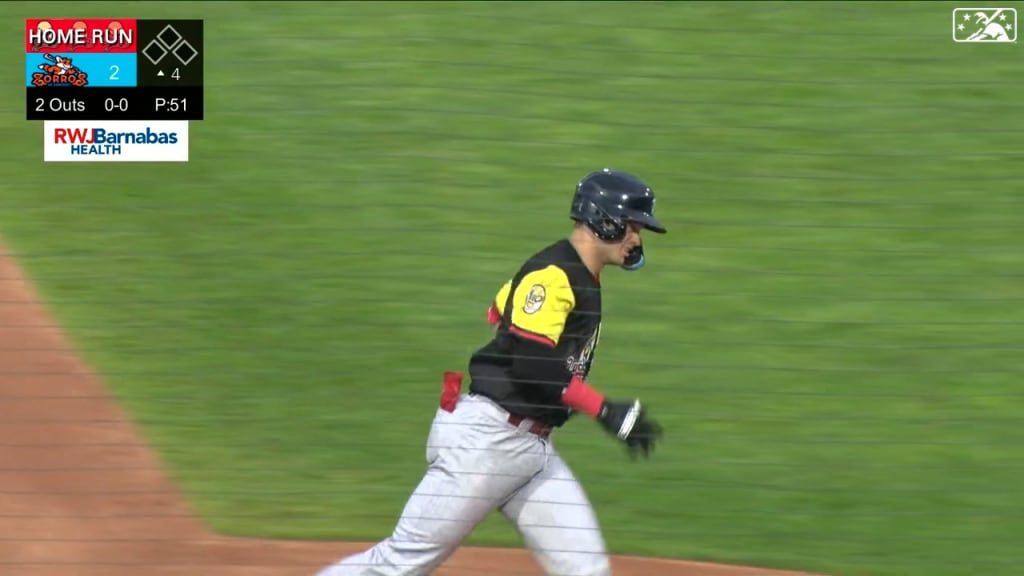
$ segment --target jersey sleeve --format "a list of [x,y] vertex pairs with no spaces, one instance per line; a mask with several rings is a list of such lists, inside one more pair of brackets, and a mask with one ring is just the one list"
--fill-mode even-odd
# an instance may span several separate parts
[[520,337],[555,347],[561,338],[569,313],[575,308],[575,296],[568,276],[561,267],[550,265],[544,268],[527,273],[518,284],[513,295],[510,331]]
[[512,280],[509,280],[502,286],[496,295],[487,313],[487,321],[491,326],[495,326],[501,321],[509,295],[511,291]]

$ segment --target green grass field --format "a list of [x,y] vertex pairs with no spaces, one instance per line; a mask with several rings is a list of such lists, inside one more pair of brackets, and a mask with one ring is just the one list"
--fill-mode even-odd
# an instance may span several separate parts
[[[0,163],[0,230],[75,341],[132,412],[212,528],[230,535],[374,540],[388,532],[424,468],[424,444],[443,370],[460,368],[489,335],[483,316],[491,296],[529,253],[568,232],[568,203],[575,180],[591,169],[612,166],[639,173],[654,186],[670,235],[648,239],[649,267],[637,274],[606,273],[604,333],[592,380],[605,392],[646,398],[669,431],[654,460],[633,465],[596,425],[580,420],[559,434],[558,445],[589,491],[614,551],[777,566],[850,575],[1012,574],[1024,560],[1024,397],[1021,387],[1024,341],[1024,205],[1020,185],[1024,115],[1020,44],[956,44],[950,38],[950,3],[360,3],[56,3],[2,5],[8,74],[0,120],[8,145]],[[191,162],[183,165],[43,165],[40,124],[25,121],[19,77],[24,17],[206,18],[206,121],[191,123]],[[493,517],[472,536],[470,544],[519,545],[512,528]]]

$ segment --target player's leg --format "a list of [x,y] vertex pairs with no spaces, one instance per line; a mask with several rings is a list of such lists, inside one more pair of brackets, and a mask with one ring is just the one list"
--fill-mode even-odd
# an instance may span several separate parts
[[444,561],[488,512],[486,503],[481,500],[471,502],[450,494],[458,488],[442,468],[432,465],[410,497],[392,534],[372,547],[360,553],[343,559],[339,562],[318,572],[317,576],[416,576],[427,575]]
[[514,524],[535,557],[549,576],[610,576],[612,572],[603,537],[595,513],[582,487],[568,466],[553,447],[549,444],[549,454],[545,468],[502,508],[502,513]]
[[522,434],[498,417],[492,406],[471,398],[463,398],[453,413],[438,410],[427,443],[428,470],[406,504],[392,535],[364,552],[348,557],[318,573],[317,576],[426,576],[442,564],[458,547],[475,526],[541,469],[544,464],[544,445],[535,437]]

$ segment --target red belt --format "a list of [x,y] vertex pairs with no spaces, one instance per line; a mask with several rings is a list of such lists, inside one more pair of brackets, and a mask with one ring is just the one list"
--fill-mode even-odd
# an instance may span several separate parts
[[[542,424],[536,421],[533,421],[528,431],[532,434],[536,435],[542,438],[548,438],[553,429],[553,427]],[[509,415],[508,422],[515,427],[517,427],[527,418],[516,415]]]

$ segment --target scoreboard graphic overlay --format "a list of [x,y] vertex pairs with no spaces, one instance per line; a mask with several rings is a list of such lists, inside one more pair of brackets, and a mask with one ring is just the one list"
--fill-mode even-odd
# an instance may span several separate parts
[[25,49],[26,120],[44,122],[44,155],[46,161],[187,161],[188,122],[204,118],[203,81],[204,48],[202,20],[170,20],[37,18],[25,20]]

